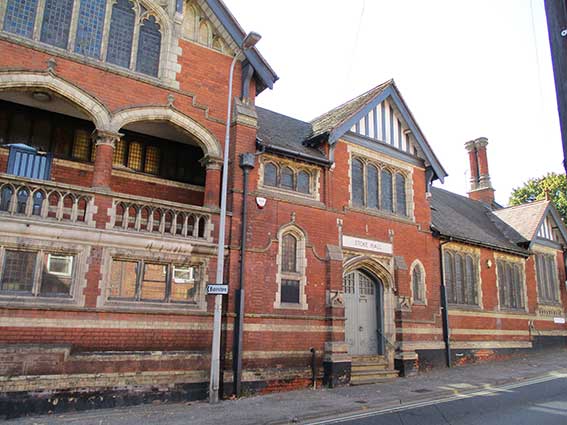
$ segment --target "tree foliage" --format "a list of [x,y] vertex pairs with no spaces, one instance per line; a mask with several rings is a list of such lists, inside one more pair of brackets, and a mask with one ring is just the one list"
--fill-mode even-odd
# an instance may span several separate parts
[[530,179],[522,186],[513,190],[508,203],[512,206],[519,205],[545,199],[548,193],[549,198],[554,204],[561,216],[564,222],[567,222],[567,178],[565,174],[550,173],[542,177]]

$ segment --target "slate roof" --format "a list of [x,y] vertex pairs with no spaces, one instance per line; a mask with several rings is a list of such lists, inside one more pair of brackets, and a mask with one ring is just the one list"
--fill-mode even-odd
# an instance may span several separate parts
[[524,256],[528,256],[528,251],[516,244],[523,243],[527,245],[529,241],[497,217],[486,204],[439,188],[431,188],[432,228],[444,236],[451,237],[461,241],[511,252]]
[[547,199],[541,201],[535,202],[507,208],[502,209],[494,212],[495,215],[510,226],[517,230],[518,233],[525,239],[532,241],[536,235],[540,223],[550,203]]
[[394,84],[394,80],[390,80],[386,82],[351,100],[327,112],[311,121],[313,128],[313,133],[311,137],[313,138],[329,132],[339,126],[350,118],[365,106],[370,101],[384,91],[388,87]]
[[304,145],[303,142],[309,138],[313,131],[311,124],[306,122],[283,115],[257,106],[256,111],[258,118],[258,130],[257,135],[263,146],[277,150],[280,149],[297,152],[310,158],[317,161],[327,161],[326,156],[318,149]]

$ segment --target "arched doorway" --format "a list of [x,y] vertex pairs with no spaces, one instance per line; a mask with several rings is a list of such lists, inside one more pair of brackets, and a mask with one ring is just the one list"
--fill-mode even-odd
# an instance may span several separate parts
[[384,295],[382,282],[377,278],[361,270],[355,270],[345,275],[343,281],[345,304],[345,338],[349,348],[349,354],[354,356],[371,355],[384,355],[384,348],[382,335],[384,331],[383,316]]

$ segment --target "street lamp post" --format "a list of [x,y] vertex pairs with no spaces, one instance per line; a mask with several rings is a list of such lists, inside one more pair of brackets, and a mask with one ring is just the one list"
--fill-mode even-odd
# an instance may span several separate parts
[[[244,39],[241,46],[236,52],[231,64],[229,76],[228,108],[227,114],[222,177],[221,206],[219,227],[218,246],[216,278],[215,284],[223,284],[224,278],[224,262],[226,217],[228,174],[228,164],[231,120],[232,114],[232,99],[234,70],[239,57],[243,53],[257,44],[261,37],[258,33],[250,32]],[[216,295],[215,299],[211,361],[209,395],[209,402],[213,404],[218,403],[219,399],[220,367],[220,348],[222,313],[222,295]]]

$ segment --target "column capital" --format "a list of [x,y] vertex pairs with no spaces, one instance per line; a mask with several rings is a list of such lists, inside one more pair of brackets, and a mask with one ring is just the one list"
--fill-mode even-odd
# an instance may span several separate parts
[[221,170],[223,165],[223,163],[222,159],[218,158],[210,157],[212,156],[207,155],[200,160],[201,165],[205,167],[208,170]]
[[123,134],[106,131],[100,130],[95,130],[93,133],[93,137],[96,146],[105,145],[110,146],[114,149],[117,141],[119,141],[123,135]]

